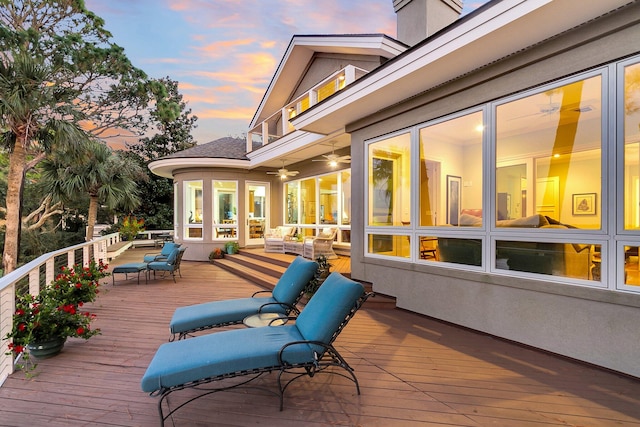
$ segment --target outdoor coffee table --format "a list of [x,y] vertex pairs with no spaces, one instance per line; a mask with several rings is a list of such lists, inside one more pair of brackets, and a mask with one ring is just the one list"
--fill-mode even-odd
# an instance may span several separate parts
[[127,280],[129,274],[137,273],[137,283],[140,284],[140,273],[144,271],[145,273],[145,283],[147,283],[147,273],[146,275],[147,267],[147,263],[141,262],[137,263],[130,263],[124,264],[114,267],[112,274],[112,283],[115,287],[115,274],[125,274],[125,280]]
[[285,314],[279,313],[260,313],[251,315],[244,318],[243,323],[246,327],[254,328],[268,326],[280,326],[286,324],[288,318]]

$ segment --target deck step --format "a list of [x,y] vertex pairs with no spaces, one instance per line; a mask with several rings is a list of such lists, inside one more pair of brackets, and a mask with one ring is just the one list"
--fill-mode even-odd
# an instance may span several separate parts
[[[237,254],[227,255],[222,259],[216,259],[213,263],[224,269],[269,290],[272,290],[283,273],[296,256],[283,254],[264,254],[257,251],[246,250],[242,250]],[[374,309],[392,309],[396,307],[396,299],[392,297],[381,294],[376,294],[375,297],[368,299],[364,307]],[[365,292],[369,292],[373,289],[371,283],[353,279],[364,285]],[[345,276],[350,277],[350,274],[346,273]]]
[[217,265],[223,269],[232,273],[268,290],[273,290],[277,282],[278,278],[271,274],[264,273],[253,267],[245,265],[236,261],[234,255],[228,255],[221,259],[216,259],[213,265]]

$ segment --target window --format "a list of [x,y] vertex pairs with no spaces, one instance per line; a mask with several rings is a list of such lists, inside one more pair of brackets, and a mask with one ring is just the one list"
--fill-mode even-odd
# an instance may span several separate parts
[[[512,222],[503,222],[540,215],[550,224],[563,224],[573,228],[588,229],[601,229],[602,180],[601,165],[602,109],[602,79],[600,75],[553,88],[496,106],[496,227],[531,227],[528,221]],[[544,225],[542,219],[539,226]]]
[[[483,113],[479,111],[429,126],[420,129],[419,202],[420,206],[418,218],[420,226],[463,225],[482,226],[483,169],[482,165]],[[463,215],[472,215],[467,221],[473,224],[464,224]]]
[[300,224],[317,224],[317,217],[316,179],[307,179],[300,181],[300,188],[301,218]]
[[336,92],[344,88],[346,79],[344,74],[340,74],[340,75],[321,86],[316,90],[317,96],[317,102],[322,101]]
[[213,193],[213,216],[214,238],[237,238],[237,187],[238,185],[236,181],[212,181]]
[[411,140],[409,132],[380,141],[371,143],[368,148],[368,226],[400,226],[404,223],[410,223],[411,198],[410,193],[410,164]]
[[640,64],[638,63],[624,67],[624,104],[623,108],[624,114],[624,229],[629,230],[640,230]]
[[203,215],[203,182],[200,180],[196,181],[184,181],[184,218],[186,218],[185,225],[185,238],[193,238],[202,239],[203,235],[202,223]]
[[284,184],[285,192],[286,196],[285,207],[285,224],[298,224],[299,222],[298,214],[299,210],[299,199],[300,201],[299,192],[299,181],[292,181]]
[[324,175],[318,178],[319,183],[320,195],[319,218],[321,224],[338,224],[339,215],[338,212],[338,200],[339,202],[338,193],[338,174],[332,174],[328,175]]
[[[602,157],[603,113],[607,109],[602,100],[604,74],[591,72],[589,77],[565,82],[493,104],[488,104],[473,112],[461,112],[368,143],[366,254],[407,258],[422,262],[438,262],[486,271],[536,274],[601,283],[600,256],[602,244],[602,212],[603,188]],[[483,168],[485,155],[489,152],[495,153],[492,181]],[[627,177],[639,168],[640,158],[637,152],[630,157]],[[491,205],[483,196],[493,181]],[[413,147],[420,153],[414,165],[409,160]],[[635,144],[640,144],[637,125],[632,123]],[[484,264],[488,252],[496,255],[489,266]],[[489,123],[495,123],[495,129],[485,129]],[[624,73],[628,80],[633,68]],[[632,152],[629,144],[625,144],[627,153]],[[418,197],[414,204],[411,198],[412,193]],[[634,189],[626,189],[632,198]],[[492,227],[484,227],[489,219]]]

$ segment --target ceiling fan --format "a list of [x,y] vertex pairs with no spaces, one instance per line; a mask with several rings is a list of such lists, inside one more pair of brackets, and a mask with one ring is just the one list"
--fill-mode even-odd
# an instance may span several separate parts
[[333,145],[332,154],[322,155],[323,159],[314,159],[311,161],[328,161],[329,166],[336,167],[340,163],[345,163],[347,164],[351,162],[351,155],[345,155],[341,156],[335,153],[335,145]]
[[283,165],[282,168],[276,171],[268,171],[265,173],[272,175],[277,175],[282,179],[284,179],[288,177],[296,176],[299,172],[300,171],[290,171],[286,169],[284,164],[284,160],[282,160]]

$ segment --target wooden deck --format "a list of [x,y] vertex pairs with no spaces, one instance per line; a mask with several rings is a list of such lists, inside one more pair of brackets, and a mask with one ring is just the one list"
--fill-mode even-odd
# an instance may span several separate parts
[[[286,391],[284,412],[278,411],[278,397],[255,388],[243,388],[216,394],[194,401],[176,413],[165,425],[186,426],[323,426],[330,425],[355,426],[640,426],[640,381],[590,367],[397,309],[379,310],[363,308],[336,340],[336,346],[355,369],[363,392],[358,397],[352,384],[338,376],[324,375],[299,380]],[[115,288],[107,278],[93,309],[103,334],[86,341],[69,339],[61,355],[40,362],[37,376],[29,380],[20,372],[13,373],[0,389],[0,426],[155,426],[160,422],[155,408],[157,400],[140,391],[140,380],[157,347],[169,339],[168,323],[175,307],[210,300],[246,297],[258,288],[209,263],[182,262],[182,276],[175,285],[170,278],[136,285],[135,278],[127,281],[117,278]],[[144,250],[130,250],[114,261],[113,265],[141,259]],[[183,397],[191,396],[192,390],[175,393],[170,401],[173,406]],[[274,373],[264,379],[262,385],[274,390],[275,378]]]

